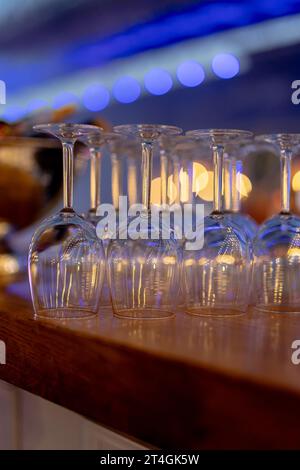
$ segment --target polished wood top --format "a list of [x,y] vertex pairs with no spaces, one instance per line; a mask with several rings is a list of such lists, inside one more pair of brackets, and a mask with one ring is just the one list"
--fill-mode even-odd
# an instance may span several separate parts
[[192,317],[180,312],[174,318],[156,321],[124,320],[113,317],[111,311],[104,309],[96,318],[80,320],[34,320],[27,282],[11,284],[0,295],[0,339],[7,343],[7,365],[0,366],[0,378],[80,413],[107,426],[157,447],[230,448],[287,448],[300,446],[300,365],[292,365],[292,342],[300,338],[300,315],[272,315],[251,310],[246,315],[223,318]]

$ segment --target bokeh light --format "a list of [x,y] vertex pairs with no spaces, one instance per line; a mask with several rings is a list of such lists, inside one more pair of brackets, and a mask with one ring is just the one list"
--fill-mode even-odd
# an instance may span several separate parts
[[190,193],[190,182],[189,175],[187,171],[183,169],[181,169],[179,174],[180,188],[180,202],[185,203],[187,203],[189,201]]
[[197,193],[200,198],[208,202],[212,202],[213,200],[213,182],[214,176],[213,171],[208,171],[207,174],[208,180],[206,186]]
[[173,84],[171,76],[166,70],[159,68],[154,68],[147,73],[144,78],[144,82],[146,90],[150,93],[154,95],[162,95],[167,93],[172,88]]
[[181,84],[187,87],[193,87],[197,86],[202,83],[205,77],[205,73],[203,67],[197,62],[193,60],[188,60],[179,65],[177,69],[177,78]]
[[156,205],[160,205],[161,203],[161,178],[159,177],[152,179],[151,184],[151,204]]
[[122,103],[126,104],[131,103],[135,101],[139,98],[141,91],[140,85],[137,80],[130,76],[123,76],[116,81],[113,88],[113,94],[116,100]]
[[89,110],[95,112],[100,111],[107,107],[109,103],[110,97],[109,92],[103,85],[99,84],[93,84],[87,87],[83,95],[83,102],[85,107]]
[[173,175],[170,175],[168,178],[167,190],[168,200],[169,204],[172,204],[176,202],[177,194],[177,189],[175,184],[174,181]]
[[292,187],[293,191],[297,192],[300,191],[300,170],[298,171],[297,171],[293,177],[292,182]]
[[248,176],[242,173],[241,172],[240,176],[237,181],[237,189],[242,197],[248,197],[250,193],[252,190],[252,185],[251,181]]
[[[152,180],[151,185],[151,204],[156,205],[160,205],[162,201],[161,198],[161,177],[157,177]],[[173,181],[173,175],[168,176],[167,186],[167,190],[168,204],[172,204],[175,202],[177,195],[177,190],[176,186]]]
[[197,194],[200,191],[206,187],[208,183],[208,173],[204,165],[198,162],[193,162],[193,178],[192,191]]
[[216,55],[213,59],[212,64],[212,69],[215,74],[219,77],[223,79],[228,79],[232,78],[238,74],[240,67],[239,60],[233,54],[225,53]]

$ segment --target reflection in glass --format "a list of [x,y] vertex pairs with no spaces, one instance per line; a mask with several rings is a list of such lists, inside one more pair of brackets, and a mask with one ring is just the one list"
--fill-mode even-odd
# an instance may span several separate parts
[[[245,177],[242,172],[243,170],[243,159],[250,151],[252,143],[245,141],[237,142],[229,147],[230,154],[225,153],[224,157],[224,211],[229,218],[242,230],[243,230],[248,238],[252,241],[257,233],[258,226],[254,219],[247,214],[241,213],[241,195],[245,185]],[[246,187],[244,191],[248,191]]]
[[270,143],[280,158],[281,166],[281,208],[279,214],[275,215],[263,223],[258,232],[254,245],[254,291],[256,296],[254,300],[256,306],[262,310],[281,313],[300,313],[300,217],[290,212],[291,162],[294,153],[299,150],[300,134],[276,134],[260,136],[258,141],[266,141]]
[[94,131],[94,126],[70,124],[50,124],[34,126],[36,131],[53,134],[62,141],[63,153],[64,206],[58,213],[42,222],[34,234],[30,246],[28,264],[31,293],[36,316],[52,318],[73,318],[86,317],[94,314],[98,311],[104,271],[104,255],[102,244],[98,239],[93,225],[81,218],[73,209],[73,149],[75,141],[84,134]]
[[[96,228],[98,223],[103,217],[97,214],[97,210],[101,203],[101,170],[103,155],[107,148],[111,149],[114,142],[122,140],[119,135],[111,132],[105,132],[99,128],[94,131],[83,135],[79,139],[89,148],[90,156],[90,208],[86,215],[86,220],[90,221]],[[119,176],[116,180],[116,166],[118,171],[118,165],[114,162],[117,160],[115,151],[111,151],[112,169],[112,189],[117,195],[113,201],[117,210],[119,191]],[[111,300],[108,282],[108,277],[105,269],[105,274],[103,284],[100,305],[103,307],[111,306]],[[106,229],[101,238],[105,254],[107,258],[107,249],[111,233],[110,235]]]
[[186,296],[186,312],[195,315],[206,315],[223,316],[238,314],[246,311],[249,299],[248,292],[251,267],[251,254],[248,241],[243,231],[224,214],[222,205],[224,152],[226,151],[228,144],[243,138],[251,137],[251,133],[245,131],[212,129],[191,131],[186,134],[198,138],[200,142],[209,142],[213,156],[214,168],[214,182],[213,186],[214,196],[214,202],[213,212],[204,219],[204,233],[203,248],[196,250],[184,250],[184,262],[183,266]]
[[[181,260],[180,247],[176,242],[173,230],[169,233],[165,240],[162,236],[162,228],[160,224],[154,226],[151,217],[151,192],[153,149],[154,145],[162,134],[171,134],[175,135],[181,132],[181,129],[169,126],[149,125],[116,126],[113,131],[130,136],[134,135],[141,139],[142,206],[140,206],[140,221],[138,238],[132,233],[136,223],[132,218],[128,226],[120,227],[120,231],[128,229],[128,239],[122,239],[111,241],[108,252],[109,276],[114,314],[120,317],[147,319],[159,319],[173,316],[177,300],[179,276],[178,266]],[[151,238],[151,231],[155,231],[157,235],[156,239]]]

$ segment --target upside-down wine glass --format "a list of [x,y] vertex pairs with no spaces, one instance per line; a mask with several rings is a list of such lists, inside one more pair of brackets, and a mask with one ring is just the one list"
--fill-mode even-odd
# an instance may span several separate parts
[[58,213],[44,220],[34,233],[30,246],[28,264],[31,294],[36,317],[57,318],[64,319],[89,317],[98,311],[105,266],[103,249],[101,241],[97,237],[93,225],[86,221],[73,210],[73,150],[75,141],[85,134],[95,131],[95,126],[75,124],[46,124],[34,126],[34,130],[51,134],[61,140],[63,151],[63,174],[64,192],[63,196],[64,206]]
[[292,156],[299,150],[300,140],[300,134],[275,134],[258,136],[258,141],[265,141],[272,144],[280,157],[281,167],[281,208],[279,214],[273,216],[261,225],[254,243],[254,291],[255,295],[254,302],[258,309],[276,313],[300,313],[300,217],[292,213],[290,209],[291,165]]
[[243,160],[250,152],[250,150],[253,145],[252,139],[244,141],[242,140],[233,142],[228,150],[224,155],[224,211],[227,217],[228,217],[239,227],[243,230],[248,238],[252,241],[256,235],[258,229],[258,225],[253,218],[246,214],[241,212],[241,196],[242,182]]
[[214,203],[213,212],[208,216],[204,218],[204,236],[202,248],[195,250],[184,250],[184,263],[183,263],[186,297],[186,312],[195,315],[229,316],[245,312],[249,303],[248,284],[250,276],[251,256],[249,244],[243,231],[225,216],[222,205],[223,173],[223,156],[228,144],[239,139],[248,137],[252,135],[249,131],[212,129],[190,131],[186,134],[209,143],[213,154],[214,172],[214,182],[213,186],[214,196]]
[[[204,142],[199,142],[195,137],[183,135],[170,138],[166,137],[162,139],[165,152],[168,158],[168,163],[171,164],[171,177],[168,186],[168,194],[164,199],[169,201],[169,206],[173,213],[174,227],[175,233],[182,236],[178,239],[183,248],[188,246],[187,243],[191,243],[196,250],[197,238],[202,238],[202,233],[200,225],[203,220],[203,215],[202,210],[198,211],[198,209],[203,209],[196,204],[199,202],[198,193],[206,187],[209,179],[209,175],[204,162],[208,160],[210,155],[210,147]],[[179,288],[179,309],[183,311],[186,294],[184,283],[181,282]],[[181,264],[180,268],[182,277],[183,270]]]
[[[83,142],[88,147],[90,154],[90,207],[85,218],[93,224],[97,229],[97,224],[101,221],[102,217],[97,211],[99,209],[101,202],[101,171],[102,159],[104,151],[113,142],[120,139],[120,135],[110,132],[103,131],[103,130],[99,128],[94,131],[81,136],[79,140]],[[108,282],[107,272],[105,272],[100,303],[101,307],[111,307],[111,300]],[[112,234],[108,232],[107,226],[106,229],[101,231],[101,238],[98,230],[97,234],[102,241],[105,254],[107,258],[107,247]],[[114,154],[111,152],[112,166],[112,185],[115,184],[115,191],[117,191],[117,199],[118,201],[119,189],[119,183],[115,175],[116,171],[115,166],[116,166]],[[117,170],[117,175],[120,173]]]
[[142,181],[142,200],[138,210],[140,214],[139,220],[132,218],[128,225],[127,238],[111,241],[108,252],[109,277],[114,315],[125,318],[146,319],[160,319],[170,317],[174,315],[177,298],[179,278],[178,266],[181,260],[180,246],[176,242],[173,231],[169,230],[168,236],[161,236],[163,231],[160,223],[153,222],[150,202],[151,196],[153,146],[162,134],[168,134],[175,135],[181,133],[181,129],[172,126],[148,125],[128,125],[124,126],[115,126],[114,131],[123,134],[140,138],[142,143],[141,148],[142,159],[141,163]]

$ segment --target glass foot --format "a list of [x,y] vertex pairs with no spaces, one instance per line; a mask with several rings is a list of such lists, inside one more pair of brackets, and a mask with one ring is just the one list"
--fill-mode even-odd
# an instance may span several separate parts
[[246,313],[246,310],[242,308],[227,307],[221,308],[223,307],[190,307],[192,308],[187,308],[183,311],[188,314],[194,316],[199,316],[204,317],[202,316],[208,317],[206,316],[213,317],[222,317],[235,316],[242,315]]
[[255,309],[259,311],[267,313],[286,314],[300,314],[300,305],[280,305],[272,304],[270,305],[255,305]]
[[120,310],[116,311],[114,308],[114,315],[119,318],[127,319],[150,320],[158,320],[175,317],[175,313],[170,311],[162,310],[151,309],[135,310],[128,309],[126,310]]
[[40,310],[34,314],[36,319],[40,318],[49,319],[76,319],[91,318],[91,317],[96,315],[97,313],[93,311],[89,310],[82,310],[75,308],[74,309],[70,308],[67,308],[63,309],[46,309]]

